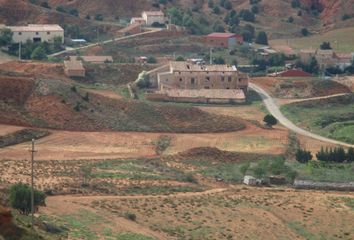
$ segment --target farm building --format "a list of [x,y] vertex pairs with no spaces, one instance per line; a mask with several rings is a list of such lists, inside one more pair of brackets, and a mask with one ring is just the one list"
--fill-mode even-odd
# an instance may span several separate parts
[[205,37],[205,43],[208,45],[216,47],[230,47],[235,46],[238,44],[243,44],[243,37],[240,35],[235,34],[231,33],[211,33]]
[[85,62],[91,63],[93,64],[97,64],[112,63],[113,61],[113,60],[112,56],[81,56],[81,59]]
[[166,89],[241,89],[247,92],[248,90],[249,79],[247,74],[240,73],[235,66],[227,65],[202,65],[185,62],[177,61],[171,61],[169,65],[169,72],[162,72],[157,75],[158,88],[161,90]]
[[61,37],[62,41],[63,44],[64,42],[64,32],[63,28],[58,25],[47,25],[31,24],[27,26],[8,26],[5,28],[9,28],[13,33],[13,42],[16,43],[24,43],[28,40],[30,40],[34,42],[48,42],[52,41],[55,37]]
[[145,11],[142,13],[142,17],[145,21],[145,24],[149,26],[150,26],[154,23],[164,24],[165,22],[165,16],[163,12],[161,11]]
[[301,69],[289,69],[291,70],[286,70],[281,72],[277,72],[275,73],[269,74],[269,76],[274,77],[309,77],[313,76],[311,74],[306,72]]
[[164,13],[161,11],[143,11],[141,15],[141,17],[133,17],[130,22],[130,24],[134,24],[145,25],[150,26],[155,23],[161,24],[165,24],[166,23],[166,19]]
[[258,179],[252,176],[248,175],[244,176],[244,178],[243,183],[247,185],[255,186],[261,184],[261,180]]
[[72,59],[68,61],[64,61],[64,70],[65,74],[69,77],[85,77],[85,69],[82,63],[82,62],[83,61],[77,60]]
[[166,67],[162,67],[160,71],[155,75],[156,79],[150,76],[150,80],[153,86],[156,86],[158,90],[149,96],[157,99],[159,95],[163,101],[167,101],[200,102],[206,103],[211,102],[236,103],[245,101],[245,94],[248,90],[249,78],[247,74],[239,72],[235,66],[225,65],[207,65],[195,64],[188,62],[183,62],[171,61]]
[[305,63],[309,63],[309,62],[313,56],[316,59],[318,63],[321,68],[332,66],[337,66],[342,69],[343,69],[348,66],[350,66],[354,56],[354,53],[341,54],[335,53],[332,49],[326,50],[319,49],[315,50],[309,49],[311,50],[301,50],[299,54],[301,61]]

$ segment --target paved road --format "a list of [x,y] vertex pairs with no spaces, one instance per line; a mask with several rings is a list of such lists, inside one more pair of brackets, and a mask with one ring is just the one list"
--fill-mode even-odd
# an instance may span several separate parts
[[264,90],[258,86],[252,83],[250,83],[250,89],[254,90],[255,91],[260,95],[263,100],[263,102],[268,110],[273,116],[277,118],[279,122],[287,128],[293,131],[298,134],[305,136],[325,142],[340,145],[346,147],[354,147],[354,145],[342,142],[328,138],[312,133],[301,128],[300,128],[294,124],[282,114],[278,106],[275,102],[273,98]]
[[163,30],[164,29],[156,28],[153,29],[149,29],[149,31],[144,32],[136,34],[128,35],[129,36],[120,37],[104,41],[83,46],[74,48],[68,48],[65,50],[49,55],[47,56],[52,57],[53,57],[61,55],[65,53],[71,52],[73,51],[85,49],[100,45],[102,45],[117,41],[128,39],[149,34],[153,32],[158,32]]

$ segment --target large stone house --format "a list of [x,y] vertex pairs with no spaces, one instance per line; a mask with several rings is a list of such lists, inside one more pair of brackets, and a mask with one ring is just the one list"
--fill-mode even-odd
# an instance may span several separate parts
[[30,40],[34,42],[50,42],[56,37],[61,37],[62,43],[64,43],[64,32],[63,28],[58,25],[48,25],[30,24],[26,26],[6,26],[6,28],[10,29],[13,33],[13,42],[16,43],[24,43],[28,40]]
[[248,75],[239,72],[235,66],[227,65],[202,65],[184,62],[171,61],[167,71],[162,71],[156,75],[158,77],[156,78],[158,91],[156,91],[154,97],[158,98],[158,94],[164,95],[164,99],[173,99],[173,101],[183,100],[185,102],[221,102],[225,103],[232,102],[241,102],[245,101],[245,94],[248,90],[249,79]]
[[354,55],[354,53],[346,54],[339,54],[333,51],[332,49],[326,50],[319,49],[315,50],[311,49],[306,49],[308,50],[301,50],[299,54],[301,61],[305,63],[309,63],[310,59],[314,57],[317,61],[321,69],[332,66],[337,66],[342,69],[343,69],[350,65],[353,59]]

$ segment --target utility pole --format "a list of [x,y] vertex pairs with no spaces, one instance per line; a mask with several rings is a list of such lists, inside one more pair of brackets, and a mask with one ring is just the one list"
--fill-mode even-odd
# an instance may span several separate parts
[[22,51],[21,46],[22,48],[21,44],[23,43],[19,42],[19,54],[18,57],[20,62],[21,60],[21,49]]
[[213,64],[212,53],[212,48],[210,48],[210,61],[209,62],[211,66]]
[[32,139],[32,146],[30,151],[31,155],[31,224],[32,230],[34,227],[34,155],[36,151],[35,148],[35,141],[36,140]]

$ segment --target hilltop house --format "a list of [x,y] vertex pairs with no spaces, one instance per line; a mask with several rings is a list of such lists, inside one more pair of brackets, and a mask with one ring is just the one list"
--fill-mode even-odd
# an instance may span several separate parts
[[178,101],[185,102],[222,103],[245,102],[245,94],[248,90],[249,79],[248,75],[239,72],[235,66],[225,65],[203,65],[186,62],[181,62],[171,61],[166,72],[166,68],[157,74],[157,91],[153,94],[149,95],[150,99],[155,100]]
[[16,43],[24,43],[28,40],[30,40],[34,42],[48,42],[52,41],[55,37],[61,37],[62,41],[63,44],[64,42],[64,32],[63,28],[58,25],[44,25],[34,24],[30,24],[26,26],[6,26],[6,28],[10,29],[13,33],[13,42]]
[[150,26],[155,23],[161,24],[165,24],[166,20],[164,13],[161,11],[143,11],[141,17],[136,17],[132,18],[130,23],[133,24],[138,23],[138,24]]
[[243,44],[243,38],[241,35],[230,33],[219,33],[215,32],[210,34],[205,37],[205,43],[210,46],[219,47],[226,47],[226,48],[234,46]]

